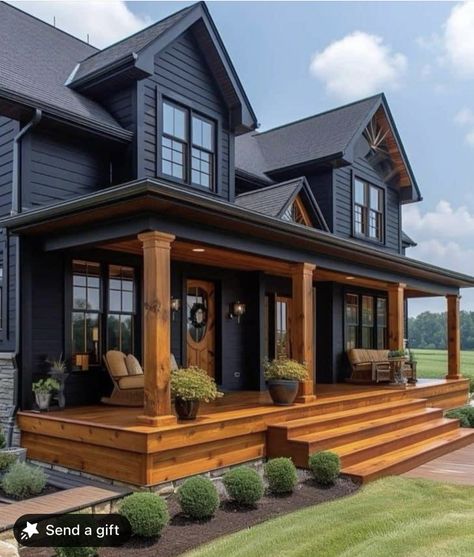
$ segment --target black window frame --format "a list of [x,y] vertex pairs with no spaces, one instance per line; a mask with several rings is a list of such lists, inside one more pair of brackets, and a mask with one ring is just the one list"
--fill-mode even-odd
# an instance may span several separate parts
[[[136,329],[137,309],[137,275],[136,270],[133,266],[129,265],[113,263],[107,263],[106,267],[107,279],[104,296],[105,294],[106,304],[104,314],[105,332],[104,336],[105,350],[119,350],[125,353],[134,353]],[[124,278],[122,274],[119,279],[121,283],[120,288],[112,288],[111,283],[111,267],[119,267],[121,272],[125,269],[132,271],[132,290],[126,290],[123,286]],[[121,325],[123,316],[129,317],[131,322],[130,341],[130,351],[123,350],[122,337],[122,330]],[[119,346],[114,347],[111,344],[109,325],[109,318],[112,316],[119,316]],[[121,303],[120,301],[121,310],[112,309],[111,305],[110,294],[112,291],[120,293]],[[130,311],[123,308],[123,296],[124,292],[131,292],[132,300],[132,306]]]
[[[348,336],[347,307],[346,300],[348,295],[353,295],[358,297],[358,319],[356,337],[356,344],[355,348],[374,349],[388,349],[388,314],[389,310],[388,301],[388,295],[382,291],[367,290],[355,287],[351,288],[347,288],[343,290],[343,333],[344,351],[348,350],[347,344],[349,339]],[[362,301],[364,296],[373,298],[373,314],[372,339],[372,347],[363,347],[363,312]],[[378,300],[384,300],[386,312],[385,315],[385,327],[379,326],[378,305]],[[384,329],[384,347],[380,348],[378,342],[380,329]]]
[[[159,129],[160,131],[158,151],[158,162],[159,174],[169,180],[194,187],[206,192],[213,193],[217,193],[217,183],[218,139],[218,135],[219,121],[190,106],[187,106],[168,97],[159,95],[159,110],[160,118]],[[163,138],[181,143],[184,149],[184,177],[180,178],[164,172],[163,167]],[[171,106],[185,113],[185,139],[173,136],[164,131],[164,109],[165,105]],[[208,187],[193,181],[192,177],[193,169],[193,149],[197,149],[202,153],[209,155],[211,159],[210,166],[210,183]],[[210,150],[193,142],[193,118],[195,117],[211,125],[212,149]]]
[[[386,191],[384,187],[373,183],[359,176],[355,175],[352,181],[352,228],[354,237],[379,244],[385,244],[386,208]],[[381,210],[371,207],[371,192],[373,189],[377,192],[379,203]],[[357,188],[357,183],[361,183],[364,189],[363,194],[363,203],[359,203],[356,196]],[[376,227],[378,230],[377,236],[371,236],[371,223],[374,215],[376,219]],[[360,215],[361,230],[358,230],[358,216]]]

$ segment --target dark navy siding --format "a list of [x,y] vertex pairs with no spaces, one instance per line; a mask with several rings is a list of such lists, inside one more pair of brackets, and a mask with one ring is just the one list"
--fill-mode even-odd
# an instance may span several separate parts
[[11,186],[13,166],[13,139],[19,129],[19,125],[17,121],[0,116],[0,216],[4,216],[8,215],[11,209]]
[[401,253],[400,240],[401,221],[400,212],[400,203],[398,191],[382,183],[381,178],[373,168],[361,156],[354,161],[353,165],[344,167],[334,170],[334,233],[343,237],[351,237],[352,233],[352,185],[353,177],[358,177],[375,185],[384,187],[386,189],[385,234],[385,244],[381,247],[394,252]]
[[333,230],[333,171],[329,169],[322,172],[306,175],[307,179],[313,194],[319,206],[328,226],[331,231]]
[[160,173],[157,156],[160,124],[157,117],[157,106],[159,95],[164,96],[191,108],[200,113],[219,122],[217,162],[218,194],[226,199],[233,199],[233,192],[229,191],[233,184],[233,171],[230,167],[230,154],[231,142],[228,129],[229,112],[221,96],[217,85],[191,32],[186,32],[175,41],[155,58],[155,74],[139,84],[137,102],[138,118],[143,113],[143,123],[139,122],[137,135],[139,160],[138,169],[138,177],[154,177]]
[[83,140],[57,136],[43,132],[35,132],[24,139],[23,143],[22,196],[23,208],[31,208],[50,204],[75,197],[92,193],[109,185],[110,177],[110,159],[106,151],[97,146]]

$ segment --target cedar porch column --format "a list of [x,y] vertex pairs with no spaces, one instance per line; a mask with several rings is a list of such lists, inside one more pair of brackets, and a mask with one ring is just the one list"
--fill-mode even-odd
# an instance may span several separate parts
[[302,363],[305,363],[308,369],[309,379],[301,383],[296,401],[299,402],[310,402],[315,400],[314,389],[314,318],[313,311],[314,307],[313,300],[313,273],[315,265],[304,263],[294,265],[292,279],[292,307],[291,332],[291,352],[292,358]]
[[144,396],[144,414],[138,418],[148,424],[156,426],[169,425],[177,422],[171,410],[170,381],[170,279],[170,258],[171,244],[176,236],[155,231],[139,234],[138,239],[143,243],[143,264],[144,268],[143,287],[143,305],[144,309],[143,330]]
[[447,295],[447,333],[448,355],[448,374],[445,379],[452,379],[457,380],[462,378],[461,372],[460,353],[460,295]]
[[404,350],[404,327],[405,329],[404,312],[405,307],[404,298],[405,284],[399,283],[390,286],[388,292],[388,314],[389,350]]

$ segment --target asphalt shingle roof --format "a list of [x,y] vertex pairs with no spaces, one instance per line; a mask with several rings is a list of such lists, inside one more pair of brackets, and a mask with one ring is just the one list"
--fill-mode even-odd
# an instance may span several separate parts
[[87,75],[99,71],[133,53],[137,53],[156,39],[186,15],[195,5],[191,5],[144,29],[127,38],[100,51],[93,53],[87,58],[81,62],[73,77],[73,81],[80,79]]
[[297,178],[289,181],[276,184],[263,188],[244,193],[235,198],[235,202],[238,206],[264,214],[268,216],[277,217],[279,216],[297,190],[299,190],[302,184],[303,178]]
[[11,94],[26,99],[42,108],[52,107],[100,124],[113,128],[122,129],[115,119],[102,107],[94,101],[68,88],[65,83],[74,68],[80,61],[96,52],[95,48],[54,27],[1,1],[0,6],[0,93]]
[[344,152],[358,130],[368,115],[381,100],[381,94],[360,101],[261,133],[253,132],[237,137],[235,142],[236,148],[236,167],[259,177],[265,177],[267,173],[275,170],[329,157]]

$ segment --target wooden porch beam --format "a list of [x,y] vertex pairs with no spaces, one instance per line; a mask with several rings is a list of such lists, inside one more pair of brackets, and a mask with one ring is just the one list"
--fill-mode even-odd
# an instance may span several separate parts
[[445,379],[455,380],[462,379],[461,370],[460,352],[461,348],[460,333],[460,295],[447,295],[447,334],[448,356],[448,374]]
[[388,318],[389,350],[400,350],[404,349],[404,334],[405,324],[404,313],[405,307],[404,300],[405,284],[399,283],[388,286]]
[[314,320],[313,281],[313,272],[315,268],[314,264],[304,263],[299,263],[293,266],[292,279],[292,309],[291,332],[291,357],[296,360],[307,365],[309,376],[307,381],[301,383],[296,402],[313,402],[316,398],[314,392]]
[[171,244],[176,238],[172,235],[155,231],[139,234],[138,238],[143,246],[143,303],[144,309],[143,340],[144,384],[144,414],[139,416],[139,420],[150,425],[156,426],[171,425],[177,422],[171,410],[170,381],[170,302],[171,298],[170,287],[170,259]]

